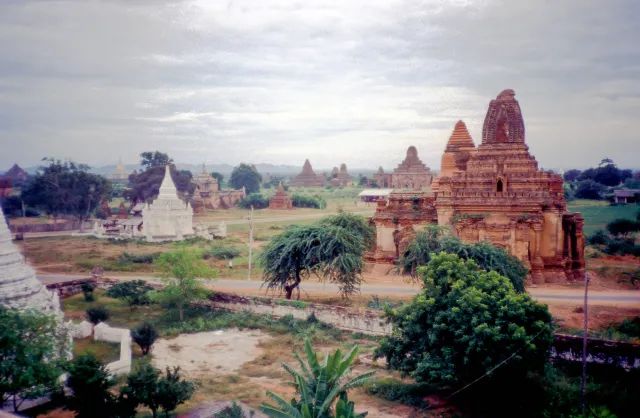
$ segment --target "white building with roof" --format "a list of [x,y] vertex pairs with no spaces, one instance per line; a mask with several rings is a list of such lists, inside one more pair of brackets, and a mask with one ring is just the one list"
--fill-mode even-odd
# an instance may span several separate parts
[[142,227],[147,241],[179,241],[194,234],[193,223],[193,210],[189,203],[181,200],[177,195],[177,190],[171,176],[169,165],[166,165],[165,175],[160,188],[158,197],[152,203],[147,205],[142,211],[143,223]]

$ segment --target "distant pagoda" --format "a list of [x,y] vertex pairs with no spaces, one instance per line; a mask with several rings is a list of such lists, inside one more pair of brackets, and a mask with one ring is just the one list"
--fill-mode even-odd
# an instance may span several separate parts
[[313,169],[308,159],[306,159],[303,167],[302,172],[292,179],[289,185],[293,187],[323,187],[325,183],[325,178],[316,174]]

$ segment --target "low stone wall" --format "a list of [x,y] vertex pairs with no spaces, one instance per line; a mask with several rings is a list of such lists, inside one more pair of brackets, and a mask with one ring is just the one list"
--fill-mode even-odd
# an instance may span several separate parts
[[[377,336],[382,336],[390,334],[392,328],[380,318],[381,312],[376,310],[361,310],[318,304],[304,304],[304,307],[296,307],[294,302],[261,298],[249,298],[230,293],[216,292],[212,298],[205,304],[208,308],[238,312],[249,312],[261,315],[270,315],[274,317],[281,317],[290,315],[298,319],[305,319],[314,312],[318,320],[344,330]],[[615,365],[626,368],[640,368],[640,344],[615,341],[610,341],[588,338],[589,362]],[[582,337],[556,333],[551,355],[551,359],[561,359],[573,361],[581,361],[582,353]],[[83,282],[93,280],[98,288],[106,289],[119,281],[110,279],[86,279],[47,285],[50,290],[58,290],[62,297],[80,292],[80,287]],[[160,289],[161,285],[149,283],[153,286]]]
[[131,346],[132,342],[131,333],[129,329],[112,328],[105,323],[100,323],[94,327],[94,341],[105,341],[115,343],[120,343],[120,359],[106,365],[107,371],[114,375],[127,374],[131,371],[132,357],[132,351]]
[[[80,221],[68,222],[60,221],[56,224],[31,224],[25,225],[19,224],[9,225],[10,232],[15,233],[33,233],[54,232],[78,230],[80,227]],[[84,222],[83,225],[85,230],[90,230],[93,226],[93,222]]]

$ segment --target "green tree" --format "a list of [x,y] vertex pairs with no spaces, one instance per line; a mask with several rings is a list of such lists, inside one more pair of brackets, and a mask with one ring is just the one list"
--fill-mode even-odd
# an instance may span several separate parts
[[472,244],[462,242],[459,238],[447,235],[447,230],[439,226],[431,225],[418,233],[398,262],[399,268],[406,274],[410,274],[412,278],[418,279],[418,267],[428,265],[432,255],[442,251],[459,256],[460,258],[473,260],[482,270],[495,271],[509,279],[517,292],[524,292],[525,282],[529,272],[522,262],[502,249],[485,242],[480,242]]
[[[160,187],[164,178],[166,170],[164,166],[154,166],[141,173],[131,175],[129,180],[131,187],[124,192],[125,199],[134,203],[143,202],[143,203],[151,201],[158,195]],[[192,195],[195,189],[195,184],[192,183],[190,173],[177,170],[174,165],[170,165],[170,174],[178,192],[182,195],[183,198],[187,198]]]
[[144,152],[140,154],[141,160],[140,165],[147,170],[153,167],[163,167],[169,164],[173,164],[173,160],[168,155],[168,154],[157,151],[153,152]]
[[184,319],[183,310],[191,302],[200,299],[206,298],[209,292],[207,290],[199,279],[212,279],[216,277],[216,273],[202,258],[201,254],[183,245],[178,245],[175,251],[164,253],[154,262],[165,285],[163,289],[153,293],[152,298],[161,303],[177,307],[179,312],[179,317],[181,321]]
[[592,180],[586,180],[578,181],[576,188],[575,197],[581,199],[602,200],[602,194],[604,191],[604,187],[600,184]]
[[94,305],[96,306],[91,306],[85,310],[86,315],[90,322],[96,325],[101,322],[105,321],[109,318],[110,314],[109,310],[105,306],[99,305]]
[[612,221],[607,224],[606,228],[612,235],[626,237],[630,233],[634,233],[640,231],[640,223],[629,219],[620,218]]
[[103,177],[89,172],[89,166],[82,164],[76,164],[72,162],[63,162],[49,158],[44,160],[49,164],[40,167],[37,174],[30,179],[21,192],[23,199],[27,205],[44,210],[56,220],[62,214],[74,216],[80,221],[80,230],[83,231],[83,221],[99,209],[100,202],[110,199],[113,187],[111,182]]
[[150,303],[149,292],[153,290],[153,287],[149,286],[144,280],[130,280],[118,283],[108,289],[105,295],[112,298],[125,299],[132,310],[134,306],[146,305]]
[[[411,303],[392,309],[386,307],[384,316],[392,326],[392,334],[383,338],[375,353],[375,357],[386,357],[389,366],[419,381],[460,388],[484,377],[479,387],[490,388],[497,395],[501,390],[510,386],[516,387],[525,381],[529,372],[543,372],[547,362],[553,338],[552,318],[546,306],[533,301],[526,293],[517,293],[508,279],[493,271],[481,271],[473,260],[464,261],[456,255],[441,253],[432,257],[428,265],[419,271],[424,284],[421,293],[415,296]],[[512,411],[512,416],[519,416],[518,411]]]
[[144,322],[135,327],[132,331],[132,340],[141,347],[142,354],[146,356],[150,351],[154,343],[159,336],[159,334],[153,325],[147,321]]
[[247,194],[255,193],[259,192],[262,181],[262,177],[253,166],[242,163],[233,169],[228,183],[235,189],[240,189],[244,187]]
[[103,364],[99,362],[93,354],[89,353],[76,357],[68,366],[68,386],[72,390],[73,394],[68,403],[68,408],[76,412],[78,418],[105,417],[112,417],[115,400],[111,392],[111,388],[116,384],[116,380],[111,377]]
[[159,408],[163,410],[166,417],[179,405],[187,401],[193,394],[195,390],[194,384],[185,380],[180,376],[179,367],[174,368],[173,371],[167,367],[165,376],[162,376],[161,372],[145,361],[138,364],[134,371],[127,376],[125,390],[136,402],[151,409],[153,417],[157,417]]
[[217,180],[219,188],[221,188],[224,179],[224,175],[218,172],[212,172],[211,175],[213,178]]
[[66,344],[64,336],[55,317],[46,315],[35,311],[19,311],[0,307],[0,396],[3,404],[9,400],[13,401],[14,410],[18,411],[24,400],[34,399],[44,395],[58,388],[57,380],[62,372],[57,362],[63,357]]
[[337,284],[343,297],[348,297],[358,291],[361,281],[361,275],[364,267],[363,256],[366,249],[364,239],[348,230],[339,226],[315,224],[307,226],[294,226],[275,237],[265,246],[263,251],[260,255],[260,262],[263,269],[263,280],[269,290],[285,290],[287,300],[291,299],[293,291],[298,287],[303,279],[307,279],[313,274],[321,280]]
[[318,223],[324,226],[333,226],[345,228],[350,233],[361,238],[366,246],[369,247],[375,242],[375,228],[369,223],[365,217],[348,212],[341,211],[336,215],[327,216]]
[[568,182],[572,182],[577,180],[581,173],[581,170],[575,169],[570,169],[565,172],[564,176],[564,180]]
[[269,207],[269,199],[265,198],[262,194],[258,193],[251,193],[239,203],[239,207],[243,209],[250,209],[252,205],[256,209],[263,209]]
[[[367,413],[355,415],[353,402],[349,402],[346,396],[348,390],[362,386],[375,380],[374,370],[349,379],[348,377],[352,370],[352,365],[358,353],[358,347],[354,346],[344,357],[339,349],[332,354],[327,354],[322,362],[318,361],[318,356],[313,350],[308,339],[305,343],[305,362],[295,350],[294,355],[302,370],[297,370],[285,363],[281,363],[283,367],[293,378],[291,385],[295,387],[300,399],[293,399],[290,403],[270,391],[266,392],[277,404],[262,403],[261,410],[270,417],[322,418],[327,417],[364,417]],[[332,408],[338,399],[334,416]]]
[[92,302],[95,300],[94,291],[96,286],[95,283],[91,282],[86,282],[82,283],[81,288],[84,298],[84,300],[88,302]]
[[368,178],[365,176],[361,176],[359,180],[359,185],[363,187],[367,187],[368,183]]

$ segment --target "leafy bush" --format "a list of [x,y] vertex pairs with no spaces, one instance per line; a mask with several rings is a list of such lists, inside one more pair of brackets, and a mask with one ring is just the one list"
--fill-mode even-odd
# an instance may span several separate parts
[[608,223],[606,227],[608,232],[613,235],[626,237],[630,233],[634,233],[640,231],[640,223],[628,219],[620,218],[612,221]]
[[[447,385],[462,387],[489,373],[479,386],[492,387],[495,396],[501,396],[502,391],[525,383],[529,374],[543,371],[547,364],[553,338],[552,317],[546,306],[535,301],[525,293],[517,293],[509,280],[494,271],[481,271],[473,260],[464,260],[453,254],[441,253],[432,257],[427,267],[418,270],[424,284],[421,294],[414,297],[411,303],[395,309],[385,309],[384,315],[393,327],[392,335],[382,338],[374,356],[386,358],[390,367],[421,382],[442,386]],[[513,416],[519,416],[520,410],[513,410]],[[526,390],[517,400],[522,401]],[[502,364],[508,358],[508,363]]]
[[575,197],[577,198],[584,199],[601,200],[603,199],[604,187],[600,184],[592,180],[584,180],[578,182],[576,188]]
[[432,386],[422,383],[408,383],[386,378],[366,385],[364,389],[368,394],[379,397],[388,401],[401,403],[408,406],[420,408],[425,408],[430,405],[423,398],[428,391],[433,389]]
[[640,258],[640,245],[635,245],[633,239],[616,238],[612,238],[607,244],[607,246],[602,250],[606,253],[610,255],[632,255]]
[[159,336],[159,334],[152,324],[146,321],[136,326],[132,331],[132,339],[141,349],[143,355],[147,355],[151,349],[154,343]]
[[269,200],[259,193],[252,193],[247,195],[244,199],[239,202],[239,207],[243,209],[250,209],[252,205],[256,209],[263,209],[269,207]]
[[109,288],[106,293],[106,296],[118,299],[125,299],[128,303],[130,307],[150,304],[151,300],[148,293],[154,289],[150,286],[143,280],[132,280],[118,283]]
[[119,264],[126,264],[130,263],[139,264],[151,264],[162,254],[159,252],[148,254],[133,254],[125,252],[120,256],[119,256],[117,260]]
[[640,315],[630,319],[626,319],[620,323],[617,327],[618,331],[629,336],[633,338],[640,338]]
[[382,310],[386,307],[392,308],[401,306],[405,303],[401,301],[396,302],[388,298],[381,299],[378,295],[373,295],[371,299],[367,303],[367,307],[371,309]]
[[106,321],[109,318],[110,314],[109,310],[105,306],[99,305],[88,307],[85,312],[89,321],[95,325],[99,324],[98,323]]
[[607,245],[610,239],[610,238],[606,231],[602,229],[600,229],[591,234],[587,239],[588,244],[593,245]]
[[229,405],[219,412],[215,413],[212,418],[248,418],[255,416],[255,412],[253,411],[250,412],[250,416],[248,417],[246,415],[235,400],[230,407]]
[[88,302],[92,302],[95,300],[94,291],[96,287],[95,283],[89,282],[86,282],[82,283],[81,288],[84,298],[84,300]]
[[207,252],[203,256],[205,259],[214,258],[221,260],[231,259],[239,257],[241,254],[237,248],[229,246],[214,246]]
[[295,193],[291,196],[292,200],[293,207],[313,208],[320,209],[326,208],[326,201],[322,198],[318,196],[309,196]]

